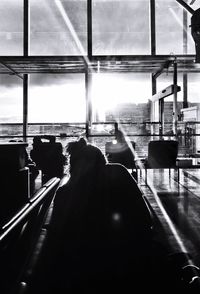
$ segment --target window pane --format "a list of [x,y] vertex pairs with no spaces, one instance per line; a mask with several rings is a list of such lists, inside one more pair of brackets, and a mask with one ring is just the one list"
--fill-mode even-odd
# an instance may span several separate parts
[[[0,105],[1,103],[0,112],[0,134],[1,136],[22,135],[23,110],[23,89],[22,80],[14,76],[6,75],[0,75]],[[13,124],[17,124],[15,125],[13,127]]]
[[21,0],[1,0],[0,3],[0,20],[1,18],[0,25],[0,55],[22,55],[23,53],[23,5],[22,7],[23,1]]
[[188,98],[189,106],[200,105],[200,91],[199,87],[200,73],[192,73],[188,74]]
[[51,74],[48,75],[42,74],[31,75],[30,81],[29,96],[29,123],[56,123],[79,122],[85,122],[85,84],[84,75],[78,74],[55,75]]
[[180,4],[173,0],[156,0],[156,44],[157,54],[183,54],[183,9]]
[[[137,154],[146,154],[147,147],[150,137],[150,113],[151,103],[148,101],[151,96],[151,81],[150,74],[142,73],[129,73],[107,74],[100,73],[98,74],[93,74],[92,79],[93,122],[107,122],[106,124],[94,123],[91,130],[92,134],[114,135],[114,122],[118,122],[118,127],[131,137],[130,137],[136,144],[136,148]],[[105,137],[102,141],[102,138],[95,138],[94,141],[103,151],[106,143],[104,142],[113,140],[113,136],[111,137]]]
[[150,36],[149,27],[149,0],[138,0],[140,1],[132,0],[125,0],[121,1],[115,0],[110,1],[100,0],[93,0],[93,7],[93,54],[96,55],[120,55],[137,54],[141,55],[150,53],[149,34]]
[[86,48],[87,40],[87,15],[86,17],[87,9],[87,4],[86,0],[45,0],[41,1],[35,0],[30,0],[30,55],[86,55],[87,46]]
[[[116,74],[99,74],[93,74],[92,84],[93,112],[93,121],[113,121],[118,120],[126,122],[139,122],[150,121],[150,112],[148,100],[151,96],[150,74],[136,74],[132,73]],[[145,87],[143,86],[145,83]]]
[[6,75],[0,75],[0,102],[1,106],[0,111],[0,122],[17,123],[22,123],[23,117],[23,87],[22,80],[14,76]]

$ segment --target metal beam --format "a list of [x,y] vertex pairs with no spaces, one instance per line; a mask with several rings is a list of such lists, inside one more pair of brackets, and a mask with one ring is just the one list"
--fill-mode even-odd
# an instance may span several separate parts
[[[63,55],[32,55],[30,56],[0,56],[0,60],[4,62],[8,62],[29,63],[54,63],[73,62],[84,62],[84,57],[80,55],[69,56]],[[141,61],[148,62],[150,61],[155,62],[164,62],[168,60],[174,61],[175,57],[172,55],[153,55],[155,56],[149,55],[96,55],[91,57],[90,62],[101,61],[107,62],[122,61],[133,61],[137,62],[137,63]],[[179,61],[192,61],[196,58],[194,54],[181,55],[180,53],[180,55],[176,55],[176,60]]]
[[91,92],[91,82],[92,76],[90,72],[90,69],[87,67],[85,74],[85,85],[86,103],[86,137],[88,138],[90,135],[90,129],[92,122],[92,109]]
[[27,134],[28,118],[28,84],[29,78],[27,74],[24,75],[23,84],[23,140],[26,141]]
[[177,64],[178,63],[174,62],[174,67],[173,84],[174,91],[173,96],[173,129],[174,135],[177,135],[177,124],[178,120],[177,105],[177,95],[178,91],[177,78]]
[[172,65],[173,61],[171,60],[167,60],[160,68],[154,75],[154,78],[156,78],[161,74],[163,73],[164,69],[167,69]]
[[[188,53],[188,17],[187,12],[184,8],[183,13],[183,53],[186,54]],[[188,106],[188,76],[187,72],[185,73],[183,73],[183,108],[187,108]]]
[[88,40],[87,44],[88,48],[87,47],[88,55],[89,60],[92,56],[92,0],[87,0],[87,42]]
[[24,10],[23,27],[23,54],[24,56],[28,56],[29,54],[29,0],[24,0]]
[[153,103],[154,102],[167,97],[174,94],[175,92],[179,92],[181,89],[181,87],[177,85],[173,84],[171,85],[159,92],[153,95],[150,99]]
[[176,0],[176,2],[178,2],[182,7],[183,5],[183,8],[187,10],[189,13],[193,14],[195,10],[192,9],[187,3],[182,0]]
[[151,40],[151,55],[155,55],[156,53],[156,33],[155,16],[155,0],[150,0],[150,28],[151,32],[150,30]]
[[[59,74],[68,73],[85,73],[87,66],[84,56],[26,56],[28,57],[20,56],[0,56],[0,74],[9,74],[11,71],[16,74],[50,73],[55,73]],[[156,78],[161,72],[173,72],[173,66],[168,67],[169,64],[174,62],[174,56],[168,55],[157,55],[153,56],[149,55],[143,55],[129,56],[111,56],[111,59],[105,56],[92,57],[88,64],[89,68],[94,72],[98,72],[99,64],[102,72],[142,72],[153,73]],[[195,55],[178,55],[176,58],[178,72],[200,72],[200,65],[195,62]],[[1,61],[6,67],[1,65]]]
[[14,70],[9,66],[3,62],[1,60],[0,63],[1,64],[6,68],[8,69],[11,74],[12,72],[12,74],[17,76],[18,77],[23,80],[23,76],[22,76]]

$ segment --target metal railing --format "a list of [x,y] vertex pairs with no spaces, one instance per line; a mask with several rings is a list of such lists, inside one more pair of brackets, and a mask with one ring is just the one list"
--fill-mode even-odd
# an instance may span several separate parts
[[28,258],[31,250],[34,246],[43,223],[60,181],[60,179],[55,177],[50,180],[41,187],[21,209],[17,211],[13,217],[2,226],[0,230],[0,257],[1,261],[0,270],[2,281],[0,285],[0,293],[9,293],[15,285],[20,274],[26,264]]

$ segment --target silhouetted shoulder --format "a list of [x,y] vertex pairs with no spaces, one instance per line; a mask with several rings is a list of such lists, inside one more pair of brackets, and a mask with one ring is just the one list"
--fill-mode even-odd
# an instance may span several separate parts
[[123,165],[115,163],[117,164],[107,164],[105,167],[105,183],[108,194],[113,207],[115,208],[123,214],[126,220],[126,225],[143,232],[147,230],[151,230],[153,222],[152,220],[152,216],[150,212],[144,197],[142,193],[135,180],[126,168]]

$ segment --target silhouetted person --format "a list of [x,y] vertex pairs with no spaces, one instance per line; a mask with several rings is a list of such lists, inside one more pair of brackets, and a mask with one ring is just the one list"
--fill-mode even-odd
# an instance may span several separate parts
[[151,238],[152,228],[152,221],[151,216],[142,194],[135,181],[126,168],[119,164],[108,164],[105,157],[99,148],[88,143],[82,137],[79,141],[69,143],[67,150],[69,154],[70,170],[70,177],[67,183],[60,187],[56,192],[50,229],[47,244],[48,244],[43,266],[37,276],[39,289],[33,289],[38,293],[63,293],[62,291],[85,291],[92,293],[102,292],[105,287],[110,290],[116,289],[123,286],[126,279],[132,278],[132,270],[138,266],[143,269],[143,264],[149,257],[150,246],[148,242]]
[[[30,151],[30,155],[32,159],[36,164],[38,168],[42,171],[42,181],[45,182],[49,180],[50,178],[54,177],[58,177],[62,178],[64,174],[64,166],[66,162],[66,158],[63,153],[62,143],[56,142],[55,136],[44,136],[42,137],[34,137],[33,142],[33,149]],[[44,142],[40,139],[43,138],[49,140],[49,142]]]
[[137,181],[137,172],[133,171],[134,170],[136,169],[135,162],[135,153],[134,155],[135,149],[135,142],[130,141],[128,143],[124,134],[121,130],[117,129],[115,133],[115,140],[112,142],[107,142],[106,145],[106,154],[109,162],[114,163],[119,163],[123,165],[128,169],[132,169],[132,174]]
[[[35,186],[35,180],[37,177],[39,173],[39,171],[37,167],[35,162],[32,160],[27,151],[26,147],[24,147],[24,154],[25,166],[29,168],[30,182],[30,193],[32,194],[34,192]],[[23,143],[22,139],[17,141],[12,139],[12,140],[8,141],[10,142],[14,142],[12,143],[16,142]]]
[[35,162],[39,170],[40,168],[41,170],[42,164],[42,160],[43,162],[42,155],[40,152],[40,148],[42,144],[42,142],[41,138],[36,136],[36,137],[33,138],[33,143],[32,147],[33,146],[32,150],[30,150],[30,156],[33,161],[34,162]]
[[118,143],[126,143],[125,135],[124,134],[121,130],[117,129],[115,133],[115,139],[116,139]]

